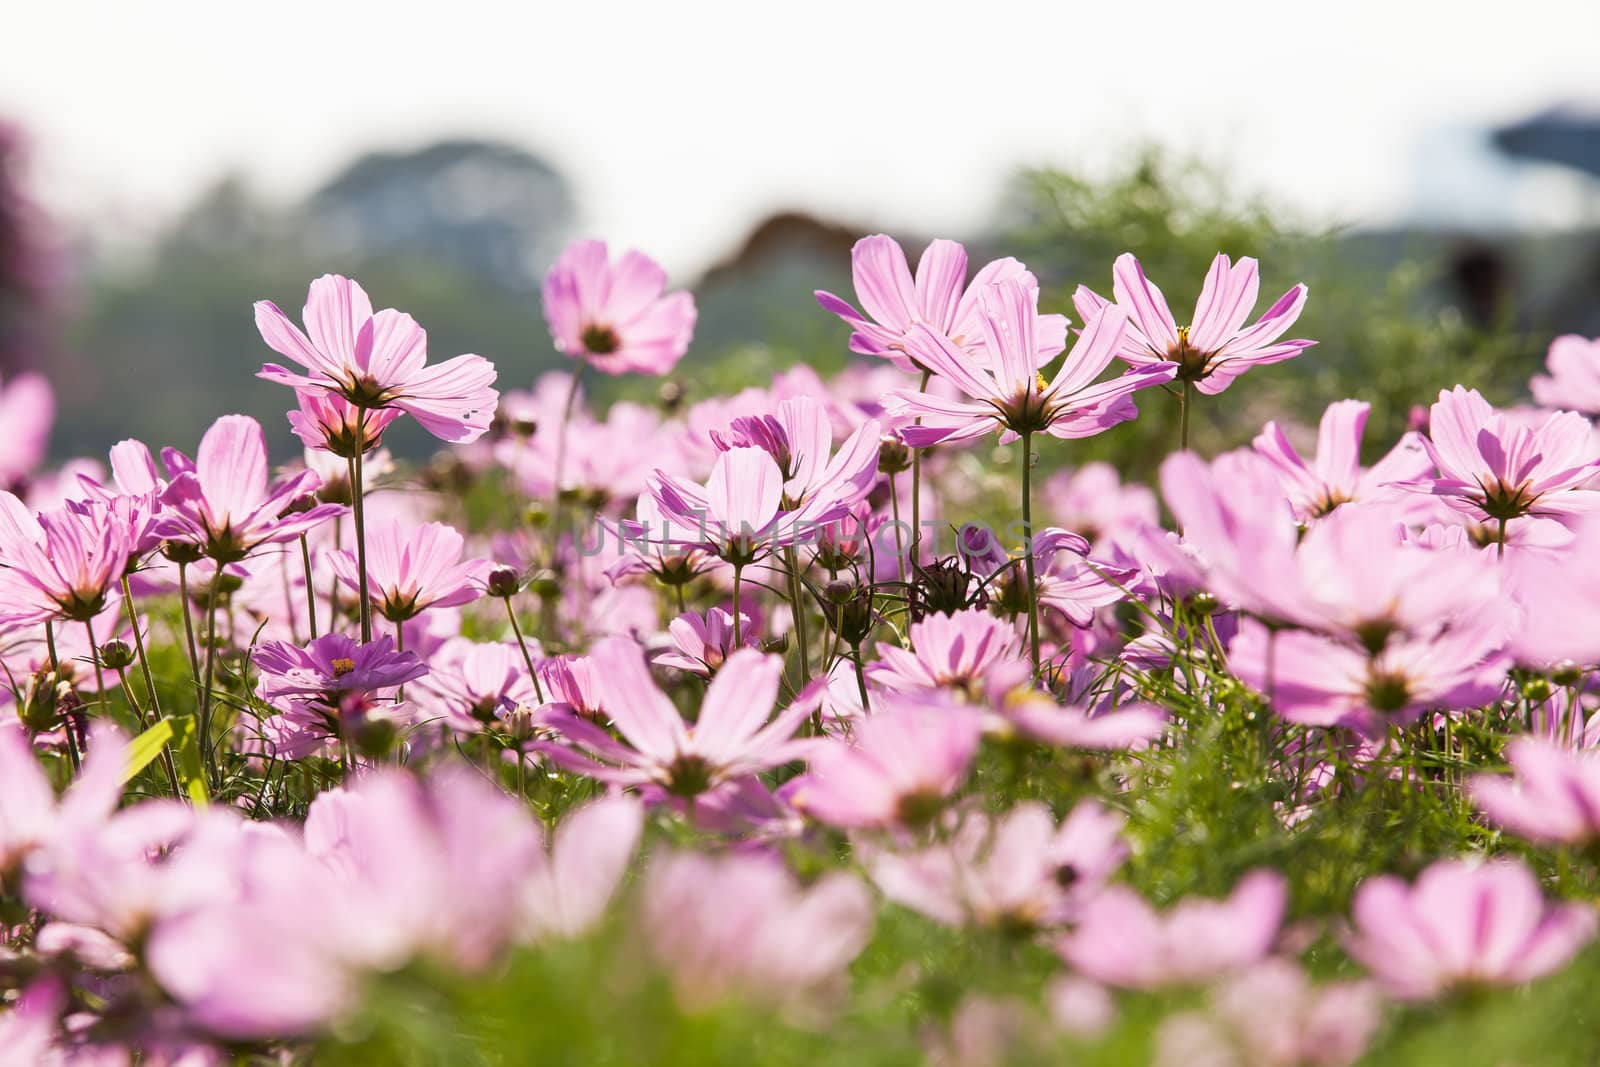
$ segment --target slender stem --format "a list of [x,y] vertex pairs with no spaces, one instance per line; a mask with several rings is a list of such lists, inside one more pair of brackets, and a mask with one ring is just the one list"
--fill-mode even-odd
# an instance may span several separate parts
[[907,577],[906,554],[905,547],[902,539],[898,485],[896,475],[889,475],[889,481],[892,519],[894,524],[897,558],[897,577],[903,586],[906,582]]
[[537,672],[509,597],[504,600],[509,620],[534,686],[537,698],[542,706],[546,701]]
[[215,673],[215,664],[218,639],[216,620],[216,608],[223,571],[222,564],[217,564],[210,585],[207,600],[207,641],[204,682],[200,710],[199,737],[202,757],[208,771],[212,770],[212,755],[210,746],[211,730],[212,695]]
[[1507,532],[1507,520],[1501,517],[1498,521],[1497,559],[1503,557],[1505,552]]
[[133,634],[136,653],[146,687],[152,712],[158,721],[162,716],[159,698],[148,661],[141,632],[133,603],[129,579],[125,574],[121,582],[126,611]]
[[200,673],[200,665],[192,618],[192,606],[189,594],[186,573],[188,564],[180,562],[178,566],[180,598],[192,677],[196,692],[197,707],[204,701],[204,691]]
[[364,523],[364,487],[362,483],[362,453],[358,446],[349,461],[351,484],[352,510],[356,538],[358,582],[359,612],[362,640],[364,644],[372,641],[371,619],[366,558],[366,543]]
[[[802,687],[810,681],[806,611],[803,596],[803,583],[797,553],[791,545],[785,549],[785,559],[787,564],[789,593],[793,611],[799,659],[800,680]],[[735,648],[741,647],[736,643]]]
[[[914,449],[912,453],[911,480],[911,512],[912,538],[909,553],[910,570],[915,573],[922,531],[920,520],[922,449]],[[908,592],[908,613],[911,618],[916,618],[917,590],[914,582]],[[933,372],[924,369],[919,384],[919,392],[925,392]],[[909,625],[906,629],[905,640],[907,647],[911,647]],[[915,425],[921,425],[920,415],[915,421]]]
[[[75,777],[81,768],[81,760],[78,750],[69,711],[62,715],[63,729],[66,737],[69,761]],[[44,623],[47,648],[54,684],[59,685],[62,680],[57,649],[54,637],[53,622],[48,620]]]
[[[144,729],[153,728],[160,720],[159,714],[153,717],[147,715],[138,703],[125,669],[119,668],[116,672],[124,695],[136,718]],[[177,777],[169,746],[163,745],[160,752],[160,761],[175,798],[182,797],[183,793]]]
[[675,591],[678,614],[681,615],[687,611],[685,598],[684,583],[678,582],[673,587]]
[[[395,626],[396,648],[397,653],[404,653],[404,642],[403,621],[396,621]],[[404,685],[402,682],[397,688],[396,703],[402,703],[404,699]]]
[[550,565],[554,570],[565,519],[563,489],[562,484],[564,476],[568,431],[586,361],[580,360],[573,373],[558,426],[553,467],[553,487],[554,502],[549,549]]
[[[330,632],[337,630],[339,625],[340,591],[341,582],[336,573],[332,580],[330,590],[329,622]],[[333,522],[334,551],[342,551],[342,515],[335,515]]]
[[741,595],[741,581],[743,565],[735,563],[734,570],[732,601],[733,631],[733,646],[735,650],[743,647],[742,636],[740,599]]
[[85,618],[84,624],[90,652],[91,661],[94,667],[97,685],[97,702],[99,706],[99,712],[102,717],[108,717],[109,713],[107,707],[102,665],[99,653],[99,648],[95,636],[92,619]]
[[1031,662],[1035,677],[1039,674],[1041,661],[1036,579],[1031,516],[1031,468],[1032,464],[1031,433],[1021,433],[1022,449],[1022,471],[1021,484],[1024,537],[1023,547],[1027,585],[1026,593],[1029,615],[1029,635]]
[[1188,450],[1190,408],[1190,397],[1191,385],[1188,380],[1183,380],[1179,396],[1180,410],[1180,450]]
[[307,535],[303,533],[299,537],[304,572],[305,588],[310,636],[311,641],[315,641],[318,636],[318,629],[315,604],[315,596],[312,567]]
[[854,653],[852,661],[859,694],[861,701],[863,714],[871,714],[870,703],[864,673],[861,648],[859,644],[854,647]]

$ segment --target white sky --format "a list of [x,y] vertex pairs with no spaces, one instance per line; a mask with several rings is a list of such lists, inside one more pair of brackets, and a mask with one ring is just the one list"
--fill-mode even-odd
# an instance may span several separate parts
[[1020,162],[1102,161],[1146,138],[1228,159],[1239,178],[1320,215],[1380,222],[1415,210],[1425,147],[1439,132],[1513,119],[1560,98],[1600,98],[1600,4],[1596,0],[1259,2],[1076,3],[1060,0],[723,2],[389,2],[103,3],[17,3],[5,14],[0,109],[32,127],[45,202],[75,222],[135,228],[166,216],[226,169],[242,168],[270,195],[287,199],[306,192],[359,150],[411,146],[456,133],[509,138],[544,152],[576,182],[587,231],[652,251],[676,271],[691,271],[722,251],[765,209],[795,205],[874,225],[960,235],[985,221],[1004,177]]

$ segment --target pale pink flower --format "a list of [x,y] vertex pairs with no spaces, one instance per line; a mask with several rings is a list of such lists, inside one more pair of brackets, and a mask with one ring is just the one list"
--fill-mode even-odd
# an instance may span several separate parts
[[588,803],[566,814],[551,838],[548,849],[537,849],[519,901],[519,932],[524,941],[576,938],[591,930],[604,915],[628,867],[643,829],[643,810],[638,801],[617,795]]
[[825,407],[813,397],[799,396],[782,401],[772,415],[736,417],[725,430],[711,430],[711,438],[721,450],[755,447],[768,453],[783,473],[782,507],[792,512],[820,499],[842,499],[852,506],[864,499],[877,481],[877,459],[880,443],[879,423],[871,418],[860,423],[834,456],[832,425]]
[[1119,834],[1125,820],[1088,800],[1077,805],[1059,827],[1043,804],[1025,801],[997,820],[979,812],[967,816],[944,843],[915,851],[899,851],[886,847],[858,846],[861,858],[875,884],[888,898],[942,923],[959,927],[970,923],[1012,931],[1027,931],[1066,923],[1099,890],[1125,859],[1129,851]]
[[1265,958],[1277,937],[1286,905],[1286,886],[1281,874],[1257,870],[1243,878],[1228,899],[1185,898],[1166,912],[1157,912],[1131,889],[1114,885],[1087,901],[1079,915],[1075,929],[1056,944],[1059,952],[1079,973],[1112,986],[1142,989],[1202,983],[1244,969]]
[[[707,678],[712,677],[735,649],[733,615],[721,607],[712,607],[703,615],[690,611],[678,616],[669,625],[668,630],[674,647],[654,657],[654,663],[659,666],[669,666]],[[760,640],[748,614],[741,612],[744,647],[754,646]]]
[[[397,520],[369,522],[367,533],[367,583],[372,607],[386,619],[399,623],[434,607],[455,607],[482,597],[490,564],[487,560],[461,559],[466,541],[454,527],[434,521],[407,529]],[[331,554],[329,561],[346,588],[358,590],[360,576],[355,553],[348,550]]]
[[1557,337],[1551,344],[1545,361],[1549,375],[1535,375],[1529,383],[1535,401],[1543,407],[1575,411],[1593,415],[1600,412],[1600,338],[1590,339],[1570,334]]
[[340,275],[324,275],[311,283],[304,312],[305,333],[269,300],[255,303],[256,325],[267,345],[311,373],[301,375],[276,364],[265,364],[258,376],[303,391],[318,391],[339,396],[360,409],[397,409],[413,416],[429,433],[448,442],[469,442],[481,436],[491,425],[498,397],[494,364],[476,355],[464,355],[427,367],[426,334],[410,315],[389,308],[374,313],[369,297],[359,284]]
[[848,828],[876,828],[927,823],[947,799],[964,782],[980,741],[981,717],[977,711],[956,705],[944,706],[903,698],[883,701],[884,706],[855,726],[852,741],[827,741],[809,749],[810,772],[791,783],[789,799],[797,810],[823,823]]
[[1158,502],[1154,492],[1145,486],[1123,483],[1117,470],[1108,463],[1092,462],[1072,470],[1060,470],[1044,483],[1042,501],[1061,525],[1093,543],[1144,524],[1155,525],[1159,520]]
[[[919,369],[905,344],[913,326],[922,325],[949,340],[955,346],[984,358],[987,340],[980,324],[979,298],[988,287],[1008,278],[1036,292],[1038,283],[1020,262],[1008,257],[989,262],[967,285],[967,252],[958,242],[942,239],[935,240],[925,249],[913,278],[904,250],[890,237],[880,234],[859,239],[852,250],[853,283],[865,316],[839,297],[824,291],[814,293],[820,305],[853,328],[848,344],[855,353],[883,356],[905,371]],[[1036,338],[1040,356],[1054,356],[1066,346],[1067,319],[1059,314],[1041,316]]]
[[556,347],[567,356],[583,361],[612,376],[630,372],[659,375],[668,373],[688,349],[695,325],[696,309],[692,295],[683,291],[665,295],[666,273],[653,259],[633,249],[611,263],[605,241],[581,240],[567,246],[547,273],[542,289],[544,312]]
[[1014,625],[981,609],[973,608],[950,614],[931,614],[912,624],[909,631],[913,652],[895,643],[879,642],[879,660],[868,665],[866,674],[874,684],[900,692],[944,690],[971,699],[981,698],[989,674],[997,665],[1024,657],[1022,638]]
[[[423,713],[442,715],[452,729],[467,733],[478,733],[485,725],[501,720],[520,707],[534,707],[540,702],[519,648],[514,643],[476,643],[462,637],[454,637],[447,640],[429,659],[429,670],[407,694]],[[537,657],[538,651],[535,645],[529,652]]]
[[890,413],[921,416],[921,424],[906,426],[900,434],[912,448],[973,440],[997,432],[1004,443],[1021,434],[1039,432],[1067,439],[1091,436],[1138,415],[1130,394],[1171,379],[1175,369],[1164,363],[1135,369],[1096,385],[1096,380],[1115,356],[1126,320],[1120,309],[1106,308],[1091,319],[1051,380],[1046,380],[1042,372],[1049,359],[1041,356],[1038,339],[1037,291],[1010,279],[990,287],[980,298],[980,320],[989,360],[986,368],[938,333],[919,323],[913,326],[906,346],[916,362],[958,386],[968,399],[952,401],[931,392],[897,392],[885,401]]
[[803,890],[778,859],[757,852],[716,857],[680,851],[660,858],[650,866],[641,895],[643,929],[652,959],[668,974],[681,1004],[690,1011],[706,1010],[722,999],[735,997],[797,1013],[811,1013],[844,992],[847,966],[865,946],[873,921],[872,900],[859,879],[834,871]]
[[1409,1000],[1427,1000],[1460,989],[1523,984],[1558,970],[1595,934],[1596,919],[1592,906],[1576,903],[1548,904],[1533,873],[1521,861],[1500,859],[1484,863],[1449,858],[1430,865],[1411,886],[1389,874],[1369,878],[1358,888],[1353,905],[1354,928],[1346,942],[1348,952],[1362,962],[1390,995]]
[[0,437],[6,441],[6,447],[0,455],[0,487],[20,492],[45,458],[48,450],[49,438],[55,415],[55,396],[49,383],[41,374],[26,372],[15,376],[0,389]]
[[89,621],[120,601],[118,586],[129,564],[131,526],[109,506],[95,501],[76,502],[35,516],[10,492],[0,492],[0,621],[32,623],[51,619]]
[[1580,845],[1600,837],[1600,750],[1578,750],[1543,738],[1523,736],[1508,742],[1507,757],[1513,771],[1512,776],[1476,775],[1468,786],[1473,799],[1489,821],[1522,838],[1544,844]]
[[370,452],[380,446],[384,430],[403,413],[397,408],[359,409],[339,394],[317,389],[296,389],[298,409],[287,412],[292,431],[308,450],[323,452],[345,459]]
[[788,762],[798,756],[802,747],[792,738],[815,702],[799,699],[773,718],[783,661],[745,648],[732,653],[708,687],[696,722],[690,725],[651,679],[642,649],[631,638],[613,637],[598,642],[588,659],[593,668],[599,703],[622,739],[562,704],[548,707],[542,722],[559,734],[558,742],[539,742],[534,746],[555,763],[619,787],[655,784],[673,796],[693,796],[730,780]]
[[[1296,285],[1276,301],[1252,326],[1244,326],[1259,296],[1258,262],[1243,256],[1236,265],[1219,252],[1208,271],[1190,326],[1179,327],[1159,288],[1146,278],[1138,261],[1130,252],[1117,258],[1113,270],[1115,304],[1127,313],[1129,324],[1117,355],[1136,367],[1167,363],[1174,365],[1177,380],[1193,383],[1200,392],[1210,395],[1224,391],[1240,375],[1251,368],[1292,358],[1316,342],[1305,340],[1278,340],[1300,316],[1307,296],[1306,285]],[[1082,285],[1074,293],[1075,308],[1087,322],[1109,303]]]
[[1312,521],[1348,502],[1392,499],[1398,494],[1394,484],[1426,481],[1431,463],[1420,435],[1408,432],[1392,450],[1369,469],[1360,466],[1360,447],[1370,405],[1362,401],[1346,400],[1329,405],[1321,418],[1316,456],[1309,464],[1297,451],[1278,422],[1269,422],[1253,442],[1254,449],[1272,462],[1298,519]]
[[984,734],[1006,739],[1021,737],[1049,745],[1096,750],[1121,750],[1136,748],[1163,735],[1170,725],[1166,712],[1156,705],[1140,702],[1091,707],[1058,701],[1056,697],[1033,686],[1031,666],[1025,659],[996,666],[985,679],[987,703],[983,721]]

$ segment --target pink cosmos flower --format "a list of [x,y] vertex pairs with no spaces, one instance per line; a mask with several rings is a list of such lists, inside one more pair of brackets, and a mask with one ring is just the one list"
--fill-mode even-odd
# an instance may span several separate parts
[[1600,413],[1600,339],[1588,339],[1578,335],[1562,335],[1551,343],[1546,360],[1548,375],[1536,375],[1531,379],[1530,388],[1535,401],[1543,407],[1583,412],[1591,415]]
[[[835,295],[821,290],[814,293],[820,305],[851,326],[850,351],[884,357],[903,370],[919,370],[905,344],[913,326],[920,324],[949,340],[951,344],[983,358],[986,352],[986,338],[980,324],[979,298],[989,286],[1009,279],[1037,292],[1037,281],[1018,260],[1007,257],[989,263],[966,285],[967,253],[959,243],[942,239],[933,241],[922,254],[914,279],[903,250],[892,238],[880,234],[861,238],[852,249],[852,271],[855,290],[866,316]],[[1052,357],[1065,347],[1068,322],[1063,315],[1040,316],[1036,337],[1040,357]]]
[[631,249],[612,264],[605,241],[581,240],[567,246],[549,270],[542,288],[544,311],[556,347],[567,356],[587,362],[608,375],[628,373],[668,374],[688,348],[697,318],[693,295],[683,291],[665,295],[666,271],[643,253]]
[[658,859],[651,866],[640,898],[644,933],[651,956],[669,975],[680,1003],[690,1011],[703,1010],[730,996],[794,1012],[816,1011],[844,991],[847,967],[867,943],[873,920],[872,901],[864,886],[853,876],[835,871],[803,890],[778,859],[760,853],[730,854],[719,857],[681,851]]
[[1473,799],[1491,822],[1520,837],[1543,844],[1579,845],[1600,837],[1600,751],[1580,750],[1542,738],[1526,736],[1513,739],[1506,749],[1513,776],[1478,775],[1471,780],[1469,788]]
[[1376,989],[1368,982],[1332,982],[1315,987],[1301,968],[1285,960],[1268,960],[1227,981],[1213,994],[1209,1011],[1170,1016],[1161,1024],[1156,1037],[1156,1067],[1192,1067],[1197,1064],[1244,1065],[1251,1067],[1348,1067],[1362,1058],[1382,1021],[1382,1004]]
[[[707,678],[712,677],[735,649],[733,615],[721,607],[713,607],[703,615],[693,612],[685,612],[670,623],[668,629],[673,642],[673,648],[656,656],[654,663],[659,666],[669,666]],[[748,614],[742,613],[742,633],[746,647],[753,647],[759,639]]]
[[393,638],[384,634],[366,645],[340,633],[328,633],[302,648],[281,641],[269,641],[255,646],[252,661],[261,674],[259,693],[268,700],[284,697],[309,697],[330,700],[347,693],[371,693],[395,687],[424,676],[429,670],[413,653],[396,651]]
[[1038,337],[1037,291],[1010,279],[991,286],[980,298],[980,322],[990,366],[979,366],[961,349],[923,324],[913,324],[906,347],[916,362],[954,383],[970,399],[953,402],[931,392],[897,392],[885,401],[892,414],[920,416],[923,424],[906,426],[901,432],[906,443],[915,448],[973,440],[998,431],[1004,443],[1023,433],[1041,432],[1067,439],[1091,436],[1138,414],[1130,394],[1171,379],[1175,368],[1165,363],[1142,367],[1096,385],[1095,381],[1115,356],[1126,321],[1120,309],[1106,308],[1092,318],[1050,382],[1045,381]]
[[1247,968],[1265,958],[1277,936],[1286,905],[1286,885],[1281,875],[1268,871],[1256,871],[1244,877],[1227,900],[1185,898],[1167,912],[1158,913],[1131,889],[1114,885],[1089,900],[1079,914],[1075,929],[1057,943],[1057,950],[1078,972],[1109,985],[1138,989],[1201,983]]
[[291,501],[317,488],[318,476],[307,470],[274,486],[269,486],[267,448],[261,426],[249,416],[229,415],[217,420],[203,437],[195,462],[171,449],[165,456],[175,476],[162,494],[163,511],[155,532],[168,539],[194,544],[217,563],[239,562],[261,545],[292,540],[344,511],[339,505],[321,504],[299,514],[284,514]]
[[50,619],[91,620],[120,600],[116,590],[129,562],[129,526],[109,506],[95,502],[77,502],[35,517],[18,498],[8,492],[0,492],[0,621],[28,623]]
[[606,714],[601,702],[602,694],[601,678],[604,668],[590,656],[561,655],[549,658],[537,663],[535,668],[545,693],[551,703],[564,704],[574,712],[587,718],[604,721]]
[[1014,625],[976,607],[948,615],[932,613],[909,627],[913,652],[889,642],[878,643],[879,659],[867,667],[867,675],[874,684],[899,692],[946,691],[973,699],[982,697],[988,675],[998,665],[1024,657],[1022,638]]
[[395,409],[412,415],[428,432],[443,440],[457,443],[473,441],[490,428],[498,399],[495,366],[478,355],[461,355],[430,367],[426,365],[426,334],[410,315],[388,308],[374,313],[367,293],[353,279],[326,274],[311,283],[304,312],[304,333],[269,300],[255,303],[256,325],[267,345],[311,373],[301,375],[276,364],[264,364],[259,377],[301,390],[336,395],[360,409]]
[[836,456],[832,454],[832,425],[825,407],[812,397],[804,396],[785,399],[773,415],[736,417],[725,431],[711,430],[711,438],[721,450],[755,447],[768,453],[783,473],[782,506],[791,512],[819,499],[840,499],[854,505],[865,498],[876,482],[880,432],[877,420],[866,420],[848,437]]
[[883,707],[855,727],[853,742],[831,741],[817,745],[809,750],[810,772],[790,784],[790,802],[802,813],[833,826],[864,829],[926,824],[965,779],[980,740],[981,718],[976,711],[955,705],[941,706],[903,699],[883,702]]
[[453,730],[474,734],[520,707],[533,707],[539,703],[534,685],[529,676],[519,648],[511,643],[476,643],[459,636],[446,641],[429,659],[429,670],[414,690],[408,689],[407,694],[424,714],[441,714]]
[[1046,480],[1042,499],[1061,525],[1092,542],[1111,537],[1142,524],[1155,525],[1160,520],[1156,495],[1144,485],[1123,484],[1117,470],[1108,463],[1092,462],[1072,470],[1061,470]]
[[1025,659],[996,665],[986,677],[987,703],[983,721],[984,734],[1005,739],[1021,737],[1049,745],[1095,750],[1124,750],[1141,746],[1163,735],[1169,727],[1168,716],[1157,705],[1134,701],[1116,705],[1104,700],[1097,706],[1058,702],[1055,696],[1033,687],[1031,666]]
[[[459,532],[447,524],[431,522],[407,529],[397,519],[369,522],[367,537],[367,572],[369,595],[374,609],[391,622],[402,622],[434,607],[452,607],[471,602],[483,595],[487,575],[492,566],[487,560],[462,560],[465,541]],[[343,584],[352,591],[359,588],[359,572],[355,553],[345,551],[333,553],[328,559]]]
[[1409,1000],[1427,1000],[1455,990],[1475,987],[1519,985],[1559,970],[1595,934],[1595,913],[1588,904],[1546,904],[1534,874],[1521,861],[1501,859],[1483,863],[1447,858],[1429,866],[1411,886],[1389,874],[1369,878],[1358,888],[1353,905],[1354,928],[1346,942],[1349,953],[1365,965],[1389,995]]
[[546,848],[536,850],[519,901],[519,934],[525,942],[576,938],[588,932],[603,916],[623,878],[643,830],[644,812],[637,800],[621,796],[610,796],[584,805],[565,815]]
[[87,757],[82,773],[58,802],[48,776],[35,755],[30,740],[18,722],[0,723],[0,884],[19,874],[29,854],[57,837],[62,828],[101,824],[115,809],[122,795],[122,773],[126,756],[125,741],[114,728],[100,723],[91,731]]
[[[1244,325],[1259,295],[1258,262],[1245,256],[1235,265],[1220,252],[1209,270],[1190,325],[1179,327],[1159,288],[1146,278],[1138,261],[1130,252],[1117,258],[1113,271],[1115,304],[1126,312],[1130,323],[1117,354],[1134,366],[1173,363],[1178,381],[1192,382],[1199,391],[1210,396],[1224,391],[1240,375],[1251,368],[1293,358],[1316,342],[1305,340],[1278,340],[1295,323],[1305,304],[1307,288],[1301,283],[1284,294],[1251,326]],[[1109,303],[1082,285],[1074,292],[1074,305],[1086,322]]]
[[1346,725],[1372,734],[1389,721],[1410,722],[1427,710],[1476,708],[1497,698],[1504,686],[1508,659],[1497,652],[1505,640],[1503,622],[1492,617],[1475,619],[1435,636],[1392,638],[1375,654],[1302,631],[1291,630],[1273,635],[1261,624],[1246,619],[1228,652],[1229,666],[1238,677],[1270,698],[1276,711],[1288,721],[1317,726]]
[[308,450],[324,452],[346,459],[352,458],[358,453],[365,454],[379,447],[384,430],[403,413],[397,408],[359,409],[339,394],[317,389],[296,389],[297,410],[287,412],[291,429]]
[[1029,931],[1066,922],[1097,892],[1127,857],[1128,849],[1120,836],[1124,819],[1087,800],[1075,806],[1060,828],[1043,804],[1024,801],[999,820],[975,813],[964,820],[946,843],[910,853],[862,845],[863,861],[874,883],[890,899],[947,925],[960,926],[970,923],[1013,931]]
[[1600,449],[1588,420],[1573,412],[1553,412],[1536,425],[1514,422],[1494,409],[1477,391],[1458,386],[1452,391],[1442,391],[1430,414],[1430,437],[1423,442],[1440,475],[1430,486],[1422,486],[1456,510],[1478,522],[1503,522],[1526,516],[1561,518],[1600,509],[1600,493],[1583,487],[1600,469]]
[[0,433],[8,444],[0,461],[0,487],[19,492],[45,459],[55,415],[55,397],[49,382],[40,374],[29,372],[16,375],[0,389]]
[[599,641],[589,657],[600,704],[622,739],[562,704],[547,708],[542,722],[560,735],[559,742],[540,742],[533,746],[557,764],[620,787],[654,784],[673,796],[691,797],[732,779],[777,766],[799,757],[801,747],[792,737],[815,703],[801,698],[772,718],[782,666],[781,659],[748,649],[734,651],[707,688],[696,723],[687,724],[677,709],[651,680],[642,649],[631,638],[615,637]]
[[1346,400],[1329,405],[1321,419],[1316,457],[1308,465],[1276,422],[1269,422],[1253,442],[1254,449],[1272,462],[1298,519],[1307,522],[1348,502],[1393,499],[1396,494],[1393,484],[1425,481],[1431,464],[1420,435],[1408,432],[1390,452],[1370,469],[1360,467],[1360,446],[1370,405],[1362,401]]

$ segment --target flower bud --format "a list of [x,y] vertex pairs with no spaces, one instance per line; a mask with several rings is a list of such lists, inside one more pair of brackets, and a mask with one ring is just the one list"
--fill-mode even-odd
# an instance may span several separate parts
[[1570,686],[1577,684],[1583,677],[1584,673],[1583,668],[1578,664],[1570,660],[1563,660],[1553,665],[1551,669],[1551,681],[1557,685]]
[[533,576],[529,583],[529,587],[540,599],[552,599],[560,595],[561,589],[561,584],[558,576],[552,571],[548,569],[542,569]]
[[[765,653],[782,655],[787,653],[789,646],[788,633],[764,639],[759,644],[759,650]],[[708,650],[708,665],[714,669],[721,663],[710,663],[710,650]],[[723,657],[719,650],[715,655],[719,661]]]
[[872,606],[872,598],[870,589],[842,579],[834,579],[825,586],[824,591],[828,602],[824,609],[824,614],[830,628],[849,645],[856,647],[870,634],[876,621]]
[[660,382],[657,392],[658,401],[664,412],[671,413],[677,411],[683,404],[686,394],[682,383],[673,379],[667,379]]
[[36,673],[30,678],[19,707],[18,716],[31,731],[39,732],[55,729],[61,714],[71,702],[72,689],[70,683],[61,679],[54,672],[44,669]]
[[521,574],[514,568],[502,565],[496,567],[491,570],[486,580],[487,590],[490,596],[508,599],[516,594],[521,588]]
[[99,658],[104,667],[116,671],[121,671],[133,664],[135,658],[134,649],[125,641],[118,639],[112,639],[101,645],[98,651]]
[[896,436],[887,433],[880,438],[878,469],[880,473],[891,476],[909,469],[911,465],[910,451],[907,445]]
[[164,556],[172,562],[180,564],[188,564],[195,563],[203,557],[203,550],[200,546],[182,541],[168,540],[162,542],[161,551]]
[[1533,676],[1528,678],[1522,683],[1521,690],[1523,697],[1533,703],[1542,703],[1550,698],[1552,690],[1549,680],[1542,676]]
[[309,511],[317,505],[316,493],[308,492],[297,495],[289,503],[279,514],[279,519],[296,514],[302,514]]

